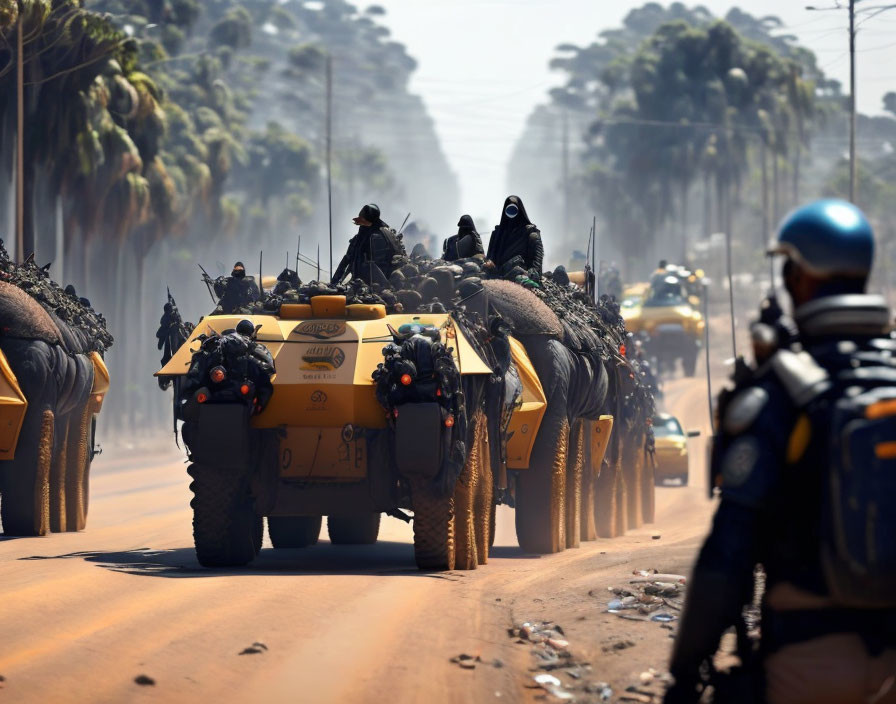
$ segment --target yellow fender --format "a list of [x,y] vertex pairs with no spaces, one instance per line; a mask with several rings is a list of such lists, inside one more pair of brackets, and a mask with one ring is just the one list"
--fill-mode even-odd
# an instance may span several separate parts
[[0,350],[0,460],[10,460],[14,458],[18,438],[27,409],[28,403],[8,362],[2,350]]

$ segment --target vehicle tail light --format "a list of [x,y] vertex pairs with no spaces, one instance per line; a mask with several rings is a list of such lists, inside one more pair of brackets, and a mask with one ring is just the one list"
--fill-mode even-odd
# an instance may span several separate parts
[[627,351],[626,347],[624,344],[620,344],[619,349],[620,355],[625,356]]
[[455,421],[454,416],[452,415],[448,415],[445,420],[444,423],[445,427],[450,428],[454,427]]
[[226,377],[226,372],[224,368],[220,365],[213,368],[210,372],[210,378],[213,383],[220,383],[224,381]]
[[208,399],[208,395],[202,392],[199,392],[196,397],[196,400],[200,403],[205,403]]
[[401,376],[400,380],[402,385],[407,386],[409,386],[412,382],[412,377],[408,374],[406,373]]
[[392,413],[393,417],[393,418],[397,419],[399,414],[399,412],[397,408],[394,408]]
[[249,395],[251,389],[249,385],[250,384],[244,383],[245,384],[241,385],[240,390],[241,394],[245,396]]

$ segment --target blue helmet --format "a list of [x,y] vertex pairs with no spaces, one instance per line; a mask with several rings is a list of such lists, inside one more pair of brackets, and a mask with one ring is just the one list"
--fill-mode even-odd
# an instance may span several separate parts
[[861,210],[849,202],[835,199],[827,199],[814,202],[795,210],[786,217],[779,229],[777,243],[771,248],[770,253],[787,255],[814,275],[824,278],[833,277],[846,277],[867,278],[871,271],[874,257],[874,238],[871,226]]

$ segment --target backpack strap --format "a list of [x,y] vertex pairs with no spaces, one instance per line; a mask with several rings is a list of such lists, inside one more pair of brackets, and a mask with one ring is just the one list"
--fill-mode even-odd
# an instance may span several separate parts
[[806,351],[796,352],[784,349],[775,353],[770,362],[772,370],[775,375],[782,384],[793,402],[798,407],[804,407],[831,387],[832,383],[827,371],[817,363],[813,357]]

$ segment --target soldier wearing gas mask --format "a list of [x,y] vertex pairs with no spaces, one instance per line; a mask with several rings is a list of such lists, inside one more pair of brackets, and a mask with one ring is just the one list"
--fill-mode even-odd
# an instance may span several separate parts
[[530,220],[519,196],[509,196],[505,201],[500,222],[491,235],[488,248],[486,268],[492,269],[499,275],[506,275],[516,267],[523,269],[534,278],[541,278],[544,251],[540,231]]

